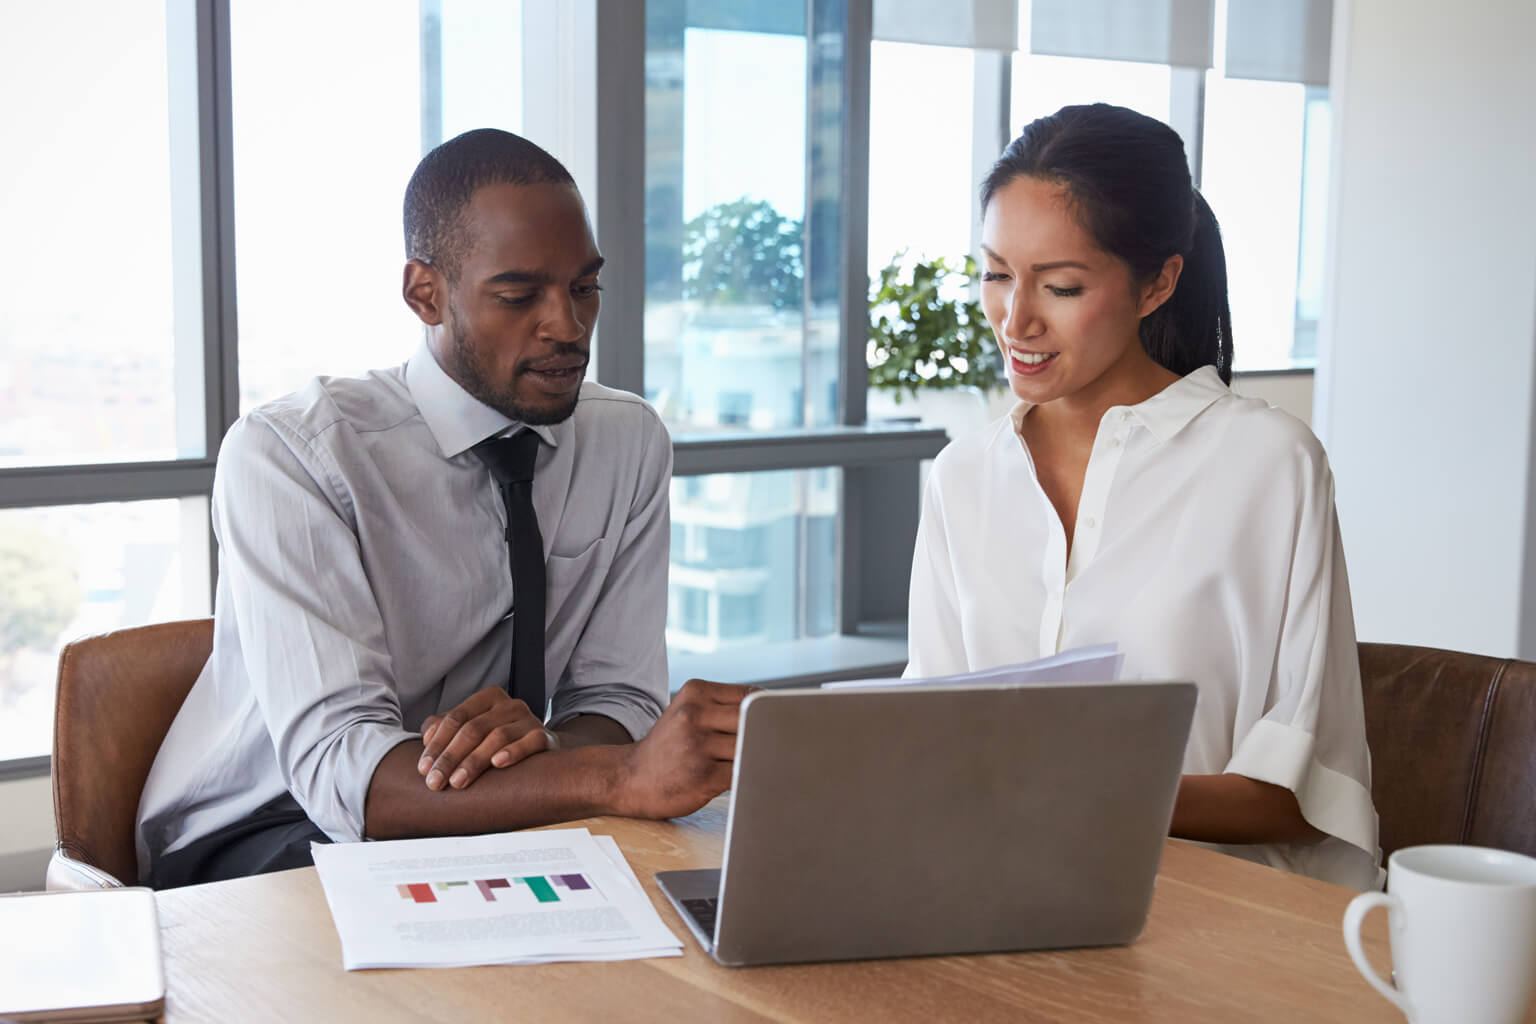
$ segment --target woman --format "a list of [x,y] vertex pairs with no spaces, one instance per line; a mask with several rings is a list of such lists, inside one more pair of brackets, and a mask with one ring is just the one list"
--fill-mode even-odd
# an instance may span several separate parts
[[1034,122],[1008,147],[983,184],[982,302],[1019,402],[1010,416],[944,449],[930,473],[913,567],[908,676],[953,674],[1027,660],[1090,643],[1118,642],[1127,679],[1191,679],[1201,689],[1170,831],[1176,836],[1216,844],[1230,853],[1357,888],[1377,887],[1380,872],[1352,615],[1327,457],[1307,427],[1281,411],[1228,391],[1233,354],[1224,255],[1215,217],[1191,184],[1181,140],[1169,127],[1131,111],[1102,104],[1067,108]]

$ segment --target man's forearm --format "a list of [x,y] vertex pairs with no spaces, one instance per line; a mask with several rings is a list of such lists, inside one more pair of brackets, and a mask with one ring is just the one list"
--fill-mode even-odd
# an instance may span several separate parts
[[559,749],[563,750],[597,744],[615,745],[633,743],[632,738],[626,728],[613,719],[601,714],[581,714],[550,730],[558,739]]
[[536,754],[507,768],[490,770],[465,789],[428,790],[416,768],[424,747],[417,739],[399,744],[383,757],[372,777],[365,806],[365,836],[378,840],[453,834],[472,834],[523,828],[605,814],[624,813],[622,799],[633,745],[627,743],[628,733],[611,722],[625,736],[625,745],[591,745]]

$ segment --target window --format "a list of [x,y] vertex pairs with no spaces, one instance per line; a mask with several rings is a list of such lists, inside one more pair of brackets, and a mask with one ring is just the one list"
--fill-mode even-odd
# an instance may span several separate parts
[[687,637],[706,637],[710,634],[709,593],[702,589],[672,582],[669,587],[669,645],[676,643],[671,635],[674,631]]
[[0,278],[7,290],[0,318],[0,467],[165,460],[203,456],[201,290],[197,266],[199,211],[195,187],[185,196],[179,187],[196,174],[196,112],[181,103],[186,55],[168,60],[168,35],[183,29],[191,4],[108,4],[76,0],[8,8],[6,58],[0,62],[0,87],[10,99],[0,111],[0,134],[9,142],[0,173]]
[[829,635],[836,632],[839,493],[839,473],[833,468],[811,470],[707,475],[673,480],[670,496],[674,543],[670,570],[674,600],[669,609],[668,644],[676,650],[697,653],[751,644],[776,643]]
[[1011,124],[1015,135],[1034,119],[1053,113],[1064,105],[1102,102],[1126,107],[1170,124],[1172,68],[1167,65],[1117,60],[1105,60],[1019,53],[1015,55],[1013,63]]
[[[674,656],[760,648],[855,631],[878,601],[846,600],[841,574],[861,562],[864,531],[844,520],[845,489],[863,494],[885,479],[877,469],[843,474],[840,465],[860,464],[878,438],[841,427],[863,422],[864,283],[846,272],[873,260],[863,239],[843,227],[852,189],[862,196],[875,174],[853,184],[845,168],[864,148],[849,124],[848,97],[860,78],[846,34],[847,8],[840,0],[814,0],[809,5],[709,0],[655,0],[645,5],[643,377],[607,381],[642,390],[668,423],[677,446],[668,642]],[[957,255],[968,246],[967,187],[961,174],[955,196]],[[914,527],[918,448],[942,443],[931,431],[908,452]],[[917,168],[891,169],[889,190],[913,189]]]
[[[0,257],[11,300],[0,304],[0,534],[6,646],[0,652],[0,773],[46,749],[52,658],[73,633],[208,612],[208,501],[219,440],[238,413],[322,374],[349,374],[407,359],[421,331],[399,296],[401,191],[422,151],[471,126],[529,127],[583,182],[612,271],[602,320],[622,343],[595,364],[603,382],[649,396],[676,439],[669,642],[692,657],[849,637],[902,618],[919,465],[943,444],[936,430],[865,427],[865,270],[885,266],[899,249],[952,257],[973,248],[976,184],[1001,145],[1027,120],[1067,103],[1107,99],[1167,120],[1181,131],[1227,231],[1240,368],[1309,359],[1320,305],[1328,124],[1326,77],[1268,63],[1270,5],[1220,0],[1198,46],[1139,63],[1117,53],[1030,53],[1031,16],[1070,20],[1103,0],[986,4],[990,28],[926,38],[921,5],[908,5],[904,32],[870,40],[869,7],[851,0],[653,0],[580,9],[504,0],[425,0],[358,10],[335,0],[173,0],[148,6],[63,0],[19,7],[7,27],[25,43],[0,64],[0,84],[27,100],[0,111],[5,137],[26,140],[0,167],[0,233],[14,242]],[[641,178],[600,173],[614,167],[644,167]],[[524,88],[550,88],[528,110]]]
[[175,1],[159,4],[103,5],[79,2],[24,5],[8,15],[7,38],[16,41],[0,64],[0,87],[15,99],[0,111],[0,134],[15,143],[0,164],[0,278],[8,289],[0,306],[0,770],[46,771],[59,650],[72,637],[128,625],[205,614],[209,604],[207,501],[198,495],[212,483],[206,395],[202,234],[193,3]]
[[[422,326],[400,298],[400,277],[404,256],[400,206],[406,182],[426,149],[473,127],[497,127],[516,132],[521,127],[521,4],[475,0],[424,0],[419,4],[378,4],[362,19],[353,4],[268,0],[231,0],[231,33],[237,288],[239,293],[241,412],[298,388],[315,375],[352,375],[405,361],[419,342]],[[295,66],[320,73],[295,74]]]
[[1315,360],[1317,328],[1321,307],[1329,162],[1328,28],[1317,31],[1315,9],[1306,4],[1277,5],[1251,0],[1215,0],[1214,9],[1217,44],[1212,70],[1205,74],[1201,186],[1221,223],[1228,267],[1237,371],[1310,367]]
[[[1131,7],[1111,0],[1024,0],[1016,5],[1017,31],[1004,42],[956,38],[954,23],[913,18],[906,4],[874,0],[876,32],[884,24],[906,42],[875,39],[871,67],[869,264],[872,275],[903,247],[934,255],[972,250],[979,210],[962,207],[1003,147],[1030,122],[1068,105],[1104,102],[1133,109],[1169,124],[1183,137],[1196,183],[1210,200],[1224,231],[1238,371],[1309,367],[1315,355],[1317,323],[1321,313],[1328,166],[1327,31],[1318,32],[1307,5],[1275,5],[1256,0],[1215,0],[1209,6],[1151,1]],[[984,139],[995,80],[984,71],[996,48],[1010,47],[1017,44],[1004,77],[1007,99],[997,140]],[[975,24],[1002,25],[1011,4],[976,4]]]
[[1330,161],[1331,109],[1326,87],[1307,86],[1304,134],[1299,250],[1296,293],[1295,337],[1291,353],[1292,361],[1299,365],[1312,365],[1316,360],[1318,323],[1322,317],[1326,240],[1327,199]]
[[74,637],[136,625],[208,614],[209,588],[206,498],[183,499],[0,510],[0,760],[48,754],[59,650]]
[[757,640],[765,635],[764,601],[762,595],[754,593],[739,595],[726,593],[719,595],[719,631],[722,638],[734,640],[740,639]]
[[1279,367],[1290,364],[1297,339],[1297,279],[1301,237],[1305,128],[1307,109],[1306,87],[1299,83],[1229,80],[1212,73],[1207,75],[1202,190],[1220,222],[1227,258],[1229,299],[1233,314],[1234,353],[1237,370]]
[[[1225,247],[1237,371],[1309,367],[1316,352],[1316,326],[1321,310],[1327,182],[1327,31],[1316,32],[1306,5],[1272,5],[1254,0],[1216,0],[1208,7],[1145,3],[1134,18],[1120,18],[1114,5],[1093,0],[1076,6],[1056,0],[1020,4],[1020,41],[1031,41],[1030,16],[1050,18],[1044,34],[1050,45],[1078,49],[1078,56],[1015,54],[1011,104],[1014,130],[1069,103],[1115,103],[1169,123],[1184,139],[1194,179],[1217,214]],[[1141,60],[1099,60],[1085,51],[1140,51]]]
[[[20,45],[0,65],[0,84],[34,101],[9,104],[0,118],[5,137],[28,141],[0,166],[0,232],[16,241],[0,257],[12,293],[0,309],[0,626],[0,775],[45,771],[58,651],[70,638],[91,632],[208,614],[211,605],[209,500],[218,441],[239,411],[297,387],[315,373],[350,373],[406,358],[420,330],[399,299],[401,191],[424,146],[483,123],[518,128],[521,117],[521,3],[498,0],[434,0],[382,7],[360,22],[352,4],[230,1],[105,5],[66,0],[21,9],[8,25]],[[236,279],[240,289],[240,347],[234,346]],[[232,139],[232,158],[215,144],[220,135]],[[216,200],[232,195],[233,218]]]
[[905,253],[908,258],[943,258],[955,264],[971,251],[972,196],[977,186],[973,164],[973,98],[968,88],[936,87],[935,83],[967,84],[974,79],[976,54],[967,48],[875,41],[871,51],[868,263],[870,280],[878,280],[880,270]]
[[[738,426],[751,426],[755,394],[749,391],[720,391],[718,395],[718,420],[721,425]],[[796,392],[792,391],[790,396],[795,398]]]
[[[572,21],[572,7],[488,0],[429,0],[368,10],[330,0],[172,0],[148,7],[63,1],[22,8],[8,26],[28,44],[0,66],[0,82],[30,101],[7,106],[0,129],[29,143],[0,166],[0,234],[20,241],[1,255],[13,293],[0,307],[0,755],[0,775],[45,773],[57,649],[79,633],[208,613],[211,604],[209,500],[219,442],[237,415],[320,374],[351,374],[408,358],[421,331],[399,297],[401,192],[422,151],[469,127],[544,124],[538,136],[582,181],[613,274],[602,323],[623,325],[644,356],[596,360],[603,382],[651,395],[677,439],[668,637],[676,652],[767,651],[787,665],[800,641],[833,642],[846,675],[876,642],[885,667],[901,640],[856,636],[866,623],[898,621],[905,588],[901,554],[915,528],[918,462],[943,444],[936,431],[863,428],[863,289],[856,269],[866,266],[864,59],[847,34],[860,19],[842,0],[594,4],[595,25]],[[613,200],[614,177],[597,174],[599,149],[610,166],[644,166],[643,203]],[[524,95],[554,67],[561,78],[526,117]],[[627,293],[622,275],[645,267],[642,286]],[[100,187],[102,160],[110,160],[112,189]]]
[[[645,211],[645,393],[675,433],[726,426],[772,429],[825,425],[838,422],[835,393],[839,348],[835,330],[836,276],[816,273],[817,240],[830,228],[829,252],[835,252],[837,207],[836,151],[827,169],[807,168],[807,155],[822,156],[810,141],[816,125],[806,112],[813,101],[837,125],[836,91],[815,85],[815,41],[808,37],[805,8],[775,4],[661,3],[647,5]],[[828,330],[827,306],[835,319]]]

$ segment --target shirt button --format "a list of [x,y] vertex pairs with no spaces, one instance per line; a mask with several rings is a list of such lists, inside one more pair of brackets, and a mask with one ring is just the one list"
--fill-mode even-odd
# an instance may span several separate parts
[[1096,519],[1090,516],[1085,522],[1084,526],[1090,530],[1096,528]]
[[1122,421],[1126,421],[1130,419],[1132,415],[1131,410],[1122,410],[1120,414],[1120,418]]
[[1112,449],[1117,448],[1121,445],[1121,441],[1117,438],[1113,438],[1108,442],[1108,447]]

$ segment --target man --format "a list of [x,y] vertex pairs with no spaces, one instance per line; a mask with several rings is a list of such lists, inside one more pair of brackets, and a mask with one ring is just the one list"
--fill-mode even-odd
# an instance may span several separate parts
[[605,813],[657,818],[689,813],[728,787],[741,688],[691,681],[667,708],[665,626],[671,445],[657,414],[637,397],[583,381],[599,304],[600,257],[574,181],[554,157],[515,134],[482,129],[452,139],[424,157],[406,190],[404,300],[426,327],[425,343],[405,365],[356,379],[324,378],[237,421],[221,447],[211,507],[220,553],[213,653],[161,746],[138,809],[140,876],[158,888],[309,864],[311,842],[506,830]]

